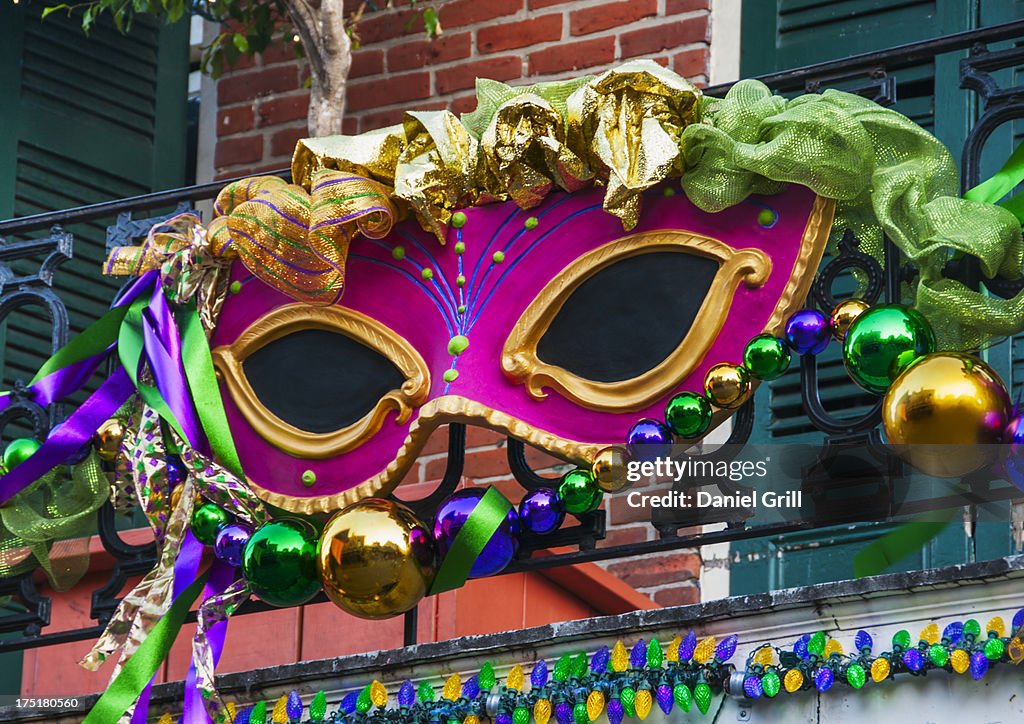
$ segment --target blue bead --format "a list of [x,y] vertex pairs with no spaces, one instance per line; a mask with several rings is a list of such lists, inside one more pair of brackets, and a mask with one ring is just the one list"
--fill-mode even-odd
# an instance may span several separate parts
[[869,653],[873,647],[873,640],[869,633],[863,630],[859,630],[855,636],[855,647],[858,652],[865,650],[866,649]]
[[519,506],[519,512],[520,522],[524,530],[540,535],[546,535],[558,530],[565,518],[566,512],[564,503],[555,490],[545,487],[532,490],[524,496]]
[[645,418],[635,423],[628,433],[627,442],[634,458],[640,460],[651,460],[661,457],[666,457],[670,454],[673,441],[671,430],[663,423],[653,419]]
[[824,314],[816,310],[806,309],[796,312],[787,322],[785,332],[785,338],[789,346],[799,354],[819,354],[827,347],[831,337],[830,323]]

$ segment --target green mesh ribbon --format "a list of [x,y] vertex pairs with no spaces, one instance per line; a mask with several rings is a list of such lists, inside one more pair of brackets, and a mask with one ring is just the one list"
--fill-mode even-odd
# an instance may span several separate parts
[[89,559],[89,537],[96,529],[95,512],[110,495],[110,481],[102,470],[99,460],[94,452],[82,462],[69,469],[63,466],[52,471],[12,499],[9,504],[0,509],[0,577],[16,575],[39,566],[44,570],[52,586],[59,591],[68,589],[86,573]]
[[788,100],[773,94],[764,84],[749,79],[736,84],[723,99],[703,98],[702,122],[686,127],[681,139],[686,165],[681,184],[692,203],[707,211],[718,211],[737,204],[751,194],[777,192],[783,183],[798,183],[838,202],[833,239],[849,228],[860,238],[862,249],[882,262],[883,233],[921,270],[910,291],[912,303],[932,322],[942,349],[974,349],[994,338],[1014,334],[1024,328],[1024,293],[1009,300],[992,298],[942,276],[942,267],[953,253],[977,256],[984,276],[1021,277],[1024,257],[1020,223],[1010,210],[988,203],[960,198],[958,174],[950,153],[936,138],[904,116],[861,97],[832,90]]

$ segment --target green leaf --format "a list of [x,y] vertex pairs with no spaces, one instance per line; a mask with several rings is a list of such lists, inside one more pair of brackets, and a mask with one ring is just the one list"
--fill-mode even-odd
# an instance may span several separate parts
[[51,14],[58,11],[63,10],[68,10],[70,16],[70,7],[67,3],[63,3],[58,5],[45,7],[42,13],[41,19],[45,19]]
[[241,53],[245,53],[249,52],[249,42],[245,35],[241,33],[235,33],[232,38],[232,42],[235,48]]
[[439,15],[436,9],[432,7],[426,7],[423,12],[423,18],[426,35],[429,39],[435,38],[442,34],[443,30],[441,26]]

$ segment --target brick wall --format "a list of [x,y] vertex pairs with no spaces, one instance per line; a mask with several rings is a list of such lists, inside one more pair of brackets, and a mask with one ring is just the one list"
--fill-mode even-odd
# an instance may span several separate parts
[[[651,58],[697,83],[707,82],[709,49],[709,0],[452,0],[436,3],[445,33],[433,42],[424,39],[419,10],[402,6],[366,14],[358,28],[362,47],[354,53],[347,104],[346,133],[358,133],[399,122],[405,109],[469,111],[475,106],[474,81],[479,76],[517,84],[596,73],[629,58]],[[307,135],[305,121],[308,93],[303,87],[308,71],[289,48],[275,47],[256,59],[246,59],[217,82],[215,173],[218,178],[286,167],[296,140]]]
[[[629,58],[651,58],[699,84],[707,83],[709,55],[709,0],[453,0],[437,4],[445,34],[433,41],[424,40],[417,10],[404,7],[367,14],[358,28],[362,46],[354,53],[345,132],[354,134],[399,122],[405,109],[449,109],[459,114],[475,107],[474,82],[478,75],[517,84],[596,73]],[[302,87],[308,72],[288,48],[274,48],[259,58],[246,60],[217,83],[216,175],[221,178],[286,167],[296,140],[306,135],[305,119],[309,93]],[[632,560],[624,559],[602,565],[661,605],[676,605],[699,601],[700,556],[693,550],[685,550]],[[466,474],[469,484],[495,484],[516,501],[523,491],[508,473],[504,438],[487,430],[469,429]],[[609,536],[601,545],[616,545],[650,539],[656,534],[639,512],[627,507],[624,496],[608,498]],[[447,435],[442,429],[433,438],[400,493],[411,500],[429,491],[444,472]],[[554,476],[569,468],[533,449],[528,456],[533,468]]]

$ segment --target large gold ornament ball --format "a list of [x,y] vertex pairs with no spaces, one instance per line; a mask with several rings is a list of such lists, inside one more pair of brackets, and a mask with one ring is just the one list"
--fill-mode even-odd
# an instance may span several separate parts
[[631,459],[628,450],[622,446],[610,446],[598,452],[593,461],[591,471],[598,488],[607,493],[614,493],[623,491],[632,485],[627,476],[627,467]]
[[427,593],[436,573],[436,546],[428,529],[407,507],[392,501],[370,498],[351,505],[334,516],[328,523],[321,536],[317,552],[319,571],[324,591],[335,604],[350,614],[367,619],[384,619],[411,610]]
[[839,342],[843,341],[849,328],[858,317],[870,307],[868,303],[860,299],[853,298],[840,301],[832,310],[830,316],[830,322],[834,338]]
[[705,391],[712,404],[719,408],[732,409],[739,407],[745,402],[750,391],[750,375],[744,367],[721,362],[707,371],[705,378]]
[[105,461],[112,462],[116,459],[121,449],[126,429],[123,421],[117,418],[110,418],[100,426],[94,436],[93,443],[100,458]]
[[1011,402],[1003,381],[991,367],[974,356],[953,352],[928,354],[910,365],[891,385],[884,398],[883,425],[889,441],[907,461],[922,472],[941,477],[958,477],[980,469],[997,460],[1000,438],[1009,418]]

